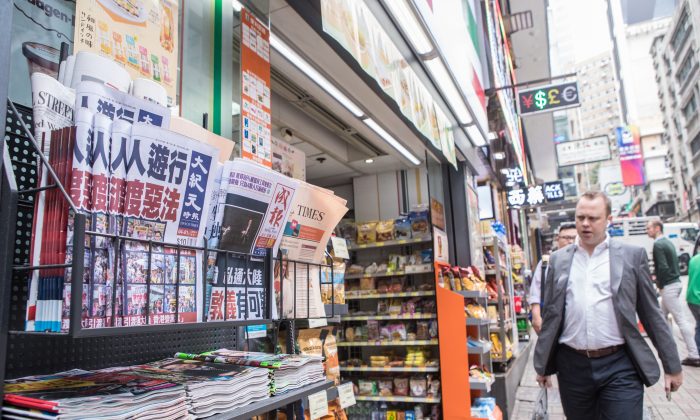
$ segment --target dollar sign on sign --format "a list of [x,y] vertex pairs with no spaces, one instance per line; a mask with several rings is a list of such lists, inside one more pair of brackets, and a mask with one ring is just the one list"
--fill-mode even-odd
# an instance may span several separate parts
[[535,95],[535,104],[539,109],[543,109],[547,104],[546,95],[544,91],[540,90]]

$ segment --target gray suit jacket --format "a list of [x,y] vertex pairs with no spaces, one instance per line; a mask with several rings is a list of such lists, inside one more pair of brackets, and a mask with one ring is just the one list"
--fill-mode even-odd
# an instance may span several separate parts
[[[660,310],[649,270],[647,254],[643,248],[620,243],[610,239],[610,258],[611,284],[613,295],[613,303],[619,328],[626,343],[627,348],[639,374],[646,386],[650,386],[657,382],[660,376],[657,360],[639,331],[637,325],[637,314],[657,350],[666,373],[677,373],[682,370],[675,342],[670,329]],[[555,358],[564,324],[564,313],[568,280],[576,245],[570,245],[552,254],[550,258],[549,268],[545,281],[545,290],[542,328],[535,348],[534,363],[536,372],[541,375],[549,375],[557,373]]]

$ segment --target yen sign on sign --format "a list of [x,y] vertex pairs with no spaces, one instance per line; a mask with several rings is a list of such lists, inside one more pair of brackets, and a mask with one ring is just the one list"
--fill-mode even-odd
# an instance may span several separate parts
[[518,91],[518,103],[521,116],[534,114],[543,112],[547,112],[580,106],[580,100],[577,82],[562,83],[564,84],[551,85],[534,89]]

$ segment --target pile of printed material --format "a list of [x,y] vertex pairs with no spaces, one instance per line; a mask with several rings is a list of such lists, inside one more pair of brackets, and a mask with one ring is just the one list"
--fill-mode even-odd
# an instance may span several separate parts
[[188,412],[185,389],[183,385],[163,379],[159,379],[127,371],[106,370],[96,371],[73,370],[55,374],[27,377],[6,382],[4,401],[2,409],[2,418],[13,419],[113,419],[179,419],[188,417]]
[[325,380],[322,357],[304,355],[274,354],[238,351],[225,349],[221,349],[216,351],[204,353],[199,355],[178,353],[176,358],[188,359],[235,365],[268,368],[270,376],[270,391],[271,395],[277,395]]

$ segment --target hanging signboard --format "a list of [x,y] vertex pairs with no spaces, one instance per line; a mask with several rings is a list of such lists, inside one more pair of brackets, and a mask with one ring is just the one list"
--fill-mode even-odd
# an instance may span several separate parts
[[617,143],[619,152],[622,175],[622,181],[625,186],[637,186],[645,184],[644,163],[642,152],[639,127],[631,125],[621,127],[617,127],[616,130]]
[[271,77],[270,62],[270,45],[269,40],[270,32],[269,27],[244,8],[241,12],[241,80],[242,86],[241,93],[242,97],[241,118],[241,157],[254,161],[268,167],[272,167],[271,132],[271,117],[270,100],[271,96],[270,81]]
[[532,207],[541,205],[547,202],[554,202],[563,200],[565,197],[563,185],[563,181],[556,181],[543,184],[526,187],[521,187],[512,189],[507,192],[506,198],[509,208],[516,209],[527,206]]
[[166,90],[168,97],[168,105],[175,105],[178,56],[178,23],[179,19],[178,2],[169,0],[143,0],[135,3],[112,0],[88,0],[76,2],[75,23],[75,36],[74,53],[89,51],[109,58],[125,67],[133,79],[146,78],[162,85]]
[[518,98],[519,112],[521,116],[529,115],[580,106],[579,92],[577,82],[569,82],[558,84],[550,85],[534,89],[522,90],[518,92]]
[[590,163],[609,160],[612,158],[608,136],[598,136],[585,139],[562,142],[555,145],[557,157],[557,163],[559,167]]

